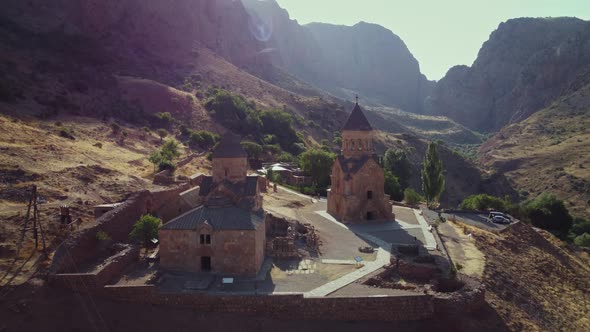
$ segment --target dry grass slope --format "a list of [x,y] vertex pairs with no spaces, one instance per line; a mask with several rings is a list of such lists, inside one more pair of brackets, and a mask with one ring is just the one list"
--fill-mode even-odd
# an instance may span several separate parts
[[519,190],[527,192],[529,197],[534,197],[543,192],[552,192],[567,202],[570,210],[574,215],[590,217],[590,83],[571,94],[561,98],[547,108],[536,113],[524,121],[508,126],[482,146],[479,152],[479,157],[483,164],[505,174],[516,186]]
[[546,232],[538,232],[525,223],[514,224],[508,231],[498,235],[475,228],[467,226],[468,231],[474,235],[476,246],[486,255],[486,264],[484,274],[484,281],[487,289],[486,300],[496,311],[511,330],[542,331],[590,331],[590,303],[587,292],[590,288],[590,258],[587,253],[568,247],[563,247],[560,241]]

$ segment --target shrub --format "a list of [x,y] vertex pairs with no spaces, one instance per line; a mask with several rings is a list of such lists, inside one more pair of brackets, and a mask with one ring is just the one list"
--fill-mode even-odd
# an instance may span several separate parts
[[151,153],[148,159],[154,166],[159,171],[165,170],[167,169],[174,173],[176,166],[172,160],[180,155],[180,152],[178,151],[179,143],[173,139],[169,139],[161,146],[160,150],[155,151]]
[[268,144],[275,144],[277,143],[277,139],[275,135],[269,134],[265,134],[263,138],[263,143]]
[[171,113],[169,112],[160,112],[154,114],[156,118],[157,118],[160,125],[160,126],[167,127],[171,127],[169,126],[173,123],[174,119]]
[[96,235],[96,239],[99,241],[107,241],[111,240],[111,237],[107,233],[103,231],[98,231]]
[[281,148],[279,145],[275,144],[266,144],[268,145],[263,145],[263,150],[272,154],[277,154],[282,152]]
[[121,128],[117,123],[112,123],[111,125],[112,133],[116,135],[120,132]]
[[557,232],[561,235],[567,234],[568,230],[572,227],[573,219],[569,213],[562,200],[560,200],[553,194],[544,193],[533,200],[528,201],[523,204],[523,211],[527,220],[537,227]]
[[289,113],[281,110],[265,110],[260,113],[260,119],[262,123],[262,128],[265,133],[275,135],[277,142],[282,148],[284,150],[295,153],[293,143],[301,142],[295,130],[292,125],[293,119]]
[[218,135],[208,131],[201,130],[199,131],[195,131],[190,134],[189,139],[189,145],[193,148],[199,147],[203,149],[208,149],[214,146],[219,139]]
[[168,132],[168,131],[162,128],[161,128],[157,130],[157,133],[161,140],[163,140],[163,138],[167,137],[169,133]]
[[191,130],[184,124],[181,124],[179,127],[180,132],[182,136],[189,136],[191,134]]
[[584,247],[589,247],[590,249],[590,233],[583,233],[582,235],[578,236],[574,239],[574,243],[579,246]]
[[404,201],[409,205],[416,205],[425,199],[413,189],[411,188],[406,188],[404,191]]
[[59,127],[58,130],[59,136],[73,140],[75,139],[73,130],[71,128],[63,127]]
[[511,203],[503,199],[485,194],[478,194],[476,195],[472,195],[465,198],[460,205],[460,209],[471,210],[486,210],[490,209],[503,211],[507,211]]
[[180,156],[180,152],[178,151],[179,145],[178,141],[177,141],[173,139],[167,139],[163,145],[161,146],[160,150],[162,157],[166,160],[171,160]]
[[310,186],[312,187],[303,187],[302,192],[302,193],[306,195],[310,195],[312,196],[316,194],[317,190],[315,186]]
[[277,162],[293,162],[297,161],[297,158],[291,154],[287,152],[284,152],[280,154],[276,159]]
[[204,103],[205,108],[225,127],[234,131],[246,134],[260,132],[261,123],[257,113],[250,107],[243,97],[231,93],[221,89],[214,89],[207,92],[210,96]]

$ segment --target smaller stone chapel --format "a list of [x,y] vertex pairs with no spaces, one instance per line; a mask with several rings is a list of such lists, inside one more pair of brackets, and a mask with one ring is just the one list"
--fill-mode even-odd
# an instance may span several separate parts
[[342,147],[341,154],[336,159],[332,167],[331,180],[331,187],[328,192],[327,212],[337,219],[345,223],[366,223],[380,221],[393,220],[392,205],[389,200],[389,195],[384,194],[384,172],[379,163],[373,147],[373,129],[358,104],[358,99],[351,113],[342,130]]
[[245,276],[256,276],[264,260],[264,250],[266,243],[264,213],[262,207],[261,182],[258,176],[247,176],[247,154],[241,146],[238,136],[225,136],[212,154],[212,175],[203,177],[198,188],[197,207],[169,221],[159,230],[160,252],[160,264],[162,268],[173,271],[222,273],[226,275]]

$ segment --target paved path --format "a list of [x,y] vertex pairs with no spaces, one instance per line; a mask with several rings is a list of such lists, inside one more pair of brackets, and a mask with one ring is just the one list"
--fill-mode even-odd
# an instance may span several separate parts
[[426,249],[431,250],[436,250],[437,248],[436,240],[435,239],[429,228],[429,226],[427,222],[422,215],[421,216],[420,210],[414,209],[414,212],[417,219],[423,231],[423,234],[425,238],[426,243],[425,244]]
[[381,268],[385,265],[390,263],[390,253],[379,247],[376,260],[371,262],[366,262],[364,266],[331,282],[325,284],[308,292],[304,293],[304,297],[323,297],[338,290],[339,289],[354,282],[359,279]]

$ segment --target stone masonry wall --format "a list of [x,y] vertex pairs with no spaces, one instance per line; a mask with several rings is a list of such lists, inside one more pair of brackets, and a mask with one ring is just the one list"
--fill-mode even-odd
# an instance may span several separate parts
[[127,242],[129,234],[135,222],[144,214],[148,212],[156,214],[165,221],[175,216],[179,208],[180,200],[178,194],[187,189],[186,184],[177,187],[160,191],[151,192],[147,190],[138,191],[116,208],[106,213],[97,219],[94,226],[84,229],[65,241],[57,247],[49,270],[51,274],[75,271],[76,266],[96,256],[98,241],[95,235],[100,231],[104,231],[116,242]]
[[304,298],[301,294],[291,295],[254,295],[250,296],[238,295],[217,296],[199,293],[183,294],[163,294],[158,292],[154,286],[129,286],[125,287],[111,286],[106,286],[99,291],[99,295],[120,301],[136,302],[153,304],[183,306],[187,306],[199,311],[234,313],[268,316],[282,319],[337,320],[362,320],[401,321],[420,320],[433,318],[434,312],[433,297],[428,295],[381,297],[332,298],[328,297],[314,298]]
[[101,287],[121,274],[124,269],[134,262],[138,260],[139,256],[139,247],[130,245],[126,248],[112,257],[108,259],[106,264],[98,271],[94,273],[65,273],[52,275],[49,280],[51,284],[80,291],[85,291]]

